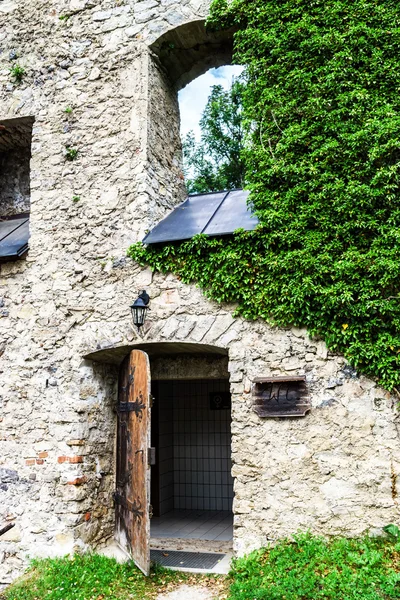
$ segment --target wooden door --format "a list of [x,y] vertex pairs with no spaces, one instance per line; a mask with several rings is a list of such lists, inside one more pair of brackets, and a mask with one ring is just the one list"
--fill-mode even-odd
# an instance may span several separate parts
[[116,539],[121,548],[127,553],[144,574],[148,575],[150,568],[150,470],[149,459],[150,435],[150,370],[148,355],[138,350],[134,350],[124,360],[121,366],[119,376],[117,450],[117,472],[116,491],[114,495],[116,510]]

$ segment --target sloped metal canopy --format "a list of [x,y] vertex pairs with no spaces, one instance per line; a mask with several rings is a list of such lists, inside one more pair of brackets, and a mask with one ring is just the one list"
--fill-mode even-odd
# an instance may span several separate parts
[[253,231],[259,222],[256,216],[252,214],[247,204],[249,192],[242,190],[193,195],[188,197],[182,204],[175,209],[145,236],[143,243],[151,244],[189,239],[195,235],[201,233],[212,236],[230,234],[239,229]]
[[29,215],[26,214],[22,215],[16,215],[12,217],[0,217],[0,262],[14,261],[22,257],[28,251],[29,229]]

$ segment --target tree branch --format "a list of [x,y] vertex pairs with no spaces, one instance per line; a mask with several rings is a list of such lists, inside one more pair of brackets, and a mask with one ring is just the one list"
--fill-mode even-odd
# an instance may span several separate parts
[[279,124],[278,124],[274,114],[272,110],[271,109],[271,114],[273,118],[275,124],[281,133],[284,133],[282,129],[280,128]]
[[275,161],[276,159],[276,158],[273,151],[270,138],[268,138],[268,142],[270,151],[272,156]]

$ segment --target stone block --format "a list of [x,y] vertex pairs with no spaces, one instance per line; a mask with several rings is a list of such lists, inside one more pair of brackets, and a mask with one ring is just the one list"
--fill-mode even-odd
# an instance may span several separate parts
[[102,11],[95,12],[92,16],[93,21],[104,21],[108,19],[110,19],[113,14],[113,12],[110,8],[110,10]]
[[19,526],[17,525],[16,525],[1,536],[1,542],[21,542],[22,538],[22,534]]
[[149,10],[158,6],[158,1],[156,0],[143,0],[135,3],[134,8],[134,12],[135,14],[145,12]]
[[147,11],[142,11],[135,14],[135,17],[136,23],[146,23],[158,15],[156,9],[152,9]]
[[333,477],[326,482],[320,486],[321,491],[326,497],[330,501],[334,502],[345,499],[353,499],[357,495],[357,491],[356,487],[352,482],[340,479]]
[[222,335],[226,333],[228,329],[232,326],[235,320],[231,314],[221,315],[216,317],[213,324],[207,333],[206,337],[209,342],[216,342]]
[[328,354],[328,350],[325,343],[321,341],[317,343],[317,348],[316,353],[317,357],[321,358],[322,359],[327,359]]
[[0,4],[0,13],[7,14],[12,12],[17,8],[18,4],[12,0],[3,0]]
[[288,357],[290,358],[286,358],[282,361],[283,367],[286,371],[292,371],[294,370],[299,371],[304,368],[304,364],[302,360],[301,360],[297,357]]

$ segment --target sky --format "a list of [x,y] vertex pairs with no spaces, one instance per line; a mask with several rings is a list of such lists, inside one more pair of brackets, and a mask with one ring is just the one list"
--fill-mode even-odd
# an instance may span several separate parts
[[237,76],[242,72],[243,67],[236,65],[231,66],[226,66],[212,69],[203,75],[194,80],[179,92],[178,98],[180,107],[181,121],[181,137],[183,138],[190,130],[194,131],[197,140],[200,140],[200,131],[199,122],[202,113],[206,105],[211,89],[212,85],[221,85],[227,90],[231,85],[233,76]]

